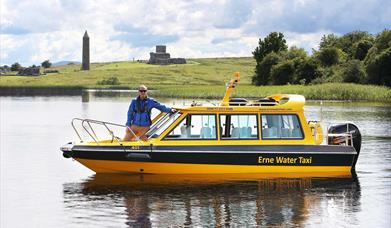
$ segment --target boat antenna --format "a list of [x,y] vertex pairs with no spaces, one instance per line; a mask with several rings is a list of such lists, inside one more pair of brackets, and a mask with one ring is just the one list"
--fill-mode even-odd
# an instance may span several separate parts
[[322,115],[323,109],[322,111],[323,106],[323,102],[321,99],[320,103],[320,107],[321,105],[320,110],[320,122],[323,123],[323,119]]
[[229,100],[232,93],[235,88],[239,82],[240,80],[240,72],[235,72],[234,77],[235,78],[231,79],[226,88],[226,91],[224,96],[220,104],[220,106],[229,106]]

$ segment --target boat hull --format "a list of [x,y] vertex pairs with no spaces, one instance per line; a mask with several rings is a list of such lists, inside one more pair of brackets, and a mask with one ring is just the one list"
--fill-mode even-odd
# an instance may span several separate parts
[[262,174],[260,173],[269,174],[287,174],[292,175],[302,173],[310,174],[307,176],[338,176],[351,174],[351,166],[288,166],[284,165],[274,166],[266,165],[262,166],[242,165],[228,165],[206,164],[192,164],[170,163],[148,162],[118,161],[84,159],[75,159],[80,163],[97,173],[139,173],[162,174],[246,174]]
[[97,173],[141,173],[164,174],[213,174],[270,173],[276,173],[280,174],[289,173],[298,173],[317,174],[314,176],[336,176],[350,173],[357,158],[358,154],[353,147],[339,146],[309,145],[271,146],[267,145],[263,146],[231,146],[145,146],[136,148],[121,146],[74,146],[71,150],[63,152],[69,157],[72,157],[85,166]]

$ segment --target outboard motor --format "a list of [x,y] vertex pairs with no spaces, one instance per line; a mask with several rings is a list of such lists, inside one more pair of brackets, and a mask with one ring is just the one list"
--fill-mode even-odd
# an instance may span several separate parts
[[345,123],[343,124],[336,124],[329,127],[328,134],[351,134],[352,137],[348,136],[338,135],[329,135],[328,140],[328,144],[331,145],[346,145],[353,146],[357,152],[357,156],[353,164],[353,167],[355,167],[361,147],[361,143],[362,139],[361,134],[357,126],[351,123]]

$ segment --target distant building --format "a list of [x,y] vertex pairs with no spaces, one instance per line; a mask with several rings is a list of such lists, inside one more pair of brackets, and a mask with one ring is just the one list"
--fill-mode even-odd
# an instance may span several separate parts
[[156,52],[151,52],[150,54],[150,58],[148,62],[150,64],[158,64],[162,65],[175,64],[186,64],[186,60],[183,58],[170,58],[170,54],[168,53],[166,53],[166,46],[164,45],[157,45],[156,48]]
[[82,57],[82,70],[89,70],[90,68],[90,52],[89,41],[89,37],[87,33],[87,31],[85,31],[85,33],[83,37]]

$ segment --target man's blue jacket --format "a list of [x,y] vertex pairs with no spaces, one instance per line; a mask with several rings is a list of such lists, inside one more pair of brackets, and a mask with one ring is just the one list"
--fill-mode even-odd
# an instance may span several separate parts
[[142,100],[141,100],[139,96],[135,99],[133,99],[129,107],[127,115],[127,119],[126,126],[136,125],[139,126],[150,126],[151,124],[151,112],[152,108],[156,108],[162,112],[171,112],[171,108],[165,106],[161,104],[152,98],[147,97],[146,99]]

